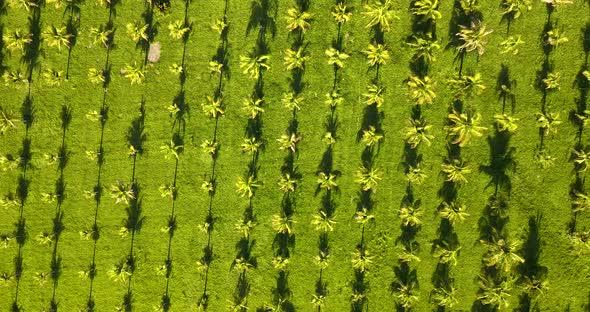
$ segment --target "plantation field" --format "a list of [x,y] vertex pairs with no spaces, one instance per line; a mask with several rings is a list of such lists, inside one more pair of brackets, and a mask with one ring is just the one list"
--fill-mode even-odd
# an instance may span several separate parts
[[588,92],[590,88],[590,0],[401,0],[170,0],[0,0],[0,72],[4,79],[0,91],[0,311],[590,311],[590,199],[585,181],[590,161]]

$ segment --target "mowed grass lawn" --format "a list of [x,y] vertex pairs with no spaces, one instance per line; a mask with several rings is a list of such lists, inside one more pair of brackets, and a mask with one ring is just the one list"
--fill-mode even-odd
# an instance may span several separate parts
[[[258,28],[246,32],[252,5],[251,0],[192,1],[187,12],[193,27],[186,45],[168,36],[168,24],[185,18],[184,1],[173,1],[168,15],[154,14],[158,31],[154,41],[161,44],[161,59],[148,66],[144,84],[132,84],[119,73],[128,64],[143,62],[145,55],[126,34],[126,24],[141,20],[145,7],[142,1],[121,1],[112,17],[116,31],[109,59],[113,74],[105,100],[109,115],[104,130],[104,162],[100,179],[104,188],[96,219],[100,230],[95,259],[97,272],[92,291],[97,311],[113,311],[131,287],[134,311],[151,311],[159,305],[167,286],[166,278],[156,273],[168,256],[169,236],[160,230],[167,225],[173,200],[160,194],[159,187],[175,180],[175,159],[165,159],[160,147],[172,139],[174,120],[167,109],[182,90],[180,80],[168,68],[184,59],[186,78],[184,93],[187,109],[184,149],[179,157],[176,178],[178,196],[174,205],[177,228],[171,242],[172,271],[168,287],[172,311],[194,311],[206,283],[196,264],[203,255],[208,236],[199,228],[207,217],[210,198],[200,185],[212,173],[212,158],[201,150],[201,143],[215,134],[220,147],[215,169],[217,188],[211,204],[214,223],[210,244],[214,255],[207,275],[208,311],[225,311],[233,301],[239,274],[231,269],[241,235],[233,228],[248,204],[236,191],[236,180],[245,173],[251,157],[241,152],[247,120],[241,109],[242,99],[251,95],[255,82],[240,71],[240,56],[249,54],[256,44]],[[538,300],[538,311],[590,311],[590,261],[587,254],[575,252],[568,236],[568,224],[573,216],[569,191],[575,177],[570,155],[577,142],[577,127],[567,119],[580,93],[573,83],[584,62],[582,30],[590,20],[590,6],[582,1],[559,7],[550,17],[570,40],[550,54],[555,72],[561,73],[561,89],[548,95],[547,102],[552,112],[560,112],[558,131],[545,138],[546,149],[556,158],[553,166],[543,170],[533,158],[540,140],[535,114],[541,111],[542,94],[534,85],[544,57],[540,40],[548,14],[544,4],[534,0],[532,10],[510,24],[510,34],[523,36],[519,55],[501,54],[499,45],[506,37],[507,24],[501,22],[500,1],[481,1],[480,10],[487,28],[492,30],[483,56],[466,55],[463,72],[479,72],[487,89],[469,101],[482,116],[481,125],[489,128],[482,138],[474,138],[460,153],[473,170],[458,192],[470,216],[454,228],[462,248],[451,274],[459,303],[451,310],[468,311],[475,303],[485,246],[479,243],[479,221],[494,189],[490,176],[478,168],[491,164],[487,137],[493,134],[494,115],[503,109],[495,86],[503,64],[516,82],[513,116],[521,120],[509,144],[515,166],[508,173],[511,185],[508,231],[510,238],[527,240],[530,219],[539,216],[540,264],[547,269],[548,288]],[[68,161],[64,169],[65,199],[62,205],[64,229],[56,252],[61,258],[61,270],[54,296],[61,311],[76,311],[87,304],[91,282],[78,275],[92,262],[94,241],[81,239],[79,232],[93,227],[96,204],[83,195],[94,188],[98,178],[98,165],[85,152],[98,150],[101,137],[100,123],[89,120],[85,114],[102,109],[104,90],[87,79],[89,68],[104,68],[107,50],[90,40],[90,29],[109,21],[109,10],[90,0],[81,5],[79,34],[71,55],[69,79],[58,86],[49,86],[39,74],[46,68],[65,70],[69,50],[43,47],[30,87],[34,119],[27,134],[24,124],[0,137],[2,155],[20,155],[25,135],[30,139],[31,159],[25,174],[30,183],[22,217],[26,220],[27,239],[22,247],[23,271],[18,290],[18,304],[26,311],[48,310],[55,287],[50,280],[41,286],[35,274],[50,271],[53,245],[41,246],[34,237],[52,229],[57,203],[43,203],[41,194],[53,192],[60,173],[56,164],[47,165],[43,154],[56,154],[62,145],[61,112],[63,104],[71,108],[72,120],[65,133]],[[375,222],[365,227],[365,244],[375,258],[366,277],[368,311],[394,311],[397,293],[392,292],[401,231],[398,211],[408,184],[403,167],[404,140],[401,133],[413,108],[404,82],[410,75],[410,50],[403,44],[412,31],[409,0],[395,2],[400,18],[384,36],[392,58],[380,70],[381,83],[386,87],[382,123],[384,138],[374,162],[383,174],[373,198]],[[288,271],[288,286],[295,311],[310,311],[320,270],[314,263],[320,234],[311,223],[321,204],[321,195],[316,195],[318,169],[326,146],[322,140],[330,110],[324,96],[332,89],[334,73],[324,53],[337,37],[337,25],[331,16],[333,0],[311,0],[309,10],[314,17],[304,39],[309,56],[303,77],[303,103],[297,117],[301,138],[295,163],[302,178],[295,193],[294,239]],[[335,201],[334,232],[329,233],[330,265],[321,273],[328,290],[324,311],[348,311],[355,277],[350,259],[361,238],[361,226],[354,220],[360,189],[354,178],[365,145],[357,141],[365,106],[363,94],[375,73],[368,66],[364,52],[373,35],[366,26],[361,0],[347,1],[353,9],[353,19],[342,27],[344,51],[351,56],[339,72],[344,103],[336,108],[338,123],[333,165],[340,173]],[[293,114],[280,103],[284,93],[289,92],[291,75],[283,63],[284,51],[292,45],[284,16],[295,0],[276,1],[276,34],[266,33],[271,68],[263,73],[264,106],[262,136],[266,143],[258,158],[258,179],[263,183],[251,201],[257,225],[251,235],[257,266],[247,273],[250,288],[247,303],[251,311],[273,302],[278,273],[271,264],[275,234],[270,221],[280,210],[283,194],[277,186],[285,156],[276,139],[286,132]],[[422,201],[423,223],[417,234],[419,262],[411,263],[417,277],[415,311],[432,311],[436,307],[429,301],[437,259],[432,256],[432,241],[437,238],[440,219],[436,211],[441,202],[438,193],[445,179],[440,173],[448,141],[443,127],[453,98],[446,81],[458,71],[455,48],[448,47],[453,1],[441,1],[436,34],[442,46],[428,74],[436,83],[437,99],[422,110],[435,138],[430,146],[420,145],[421,167],[428,176],[422,185],[414,187],[414,196]],[[127,132],[139,115],[142,99],[145,103],[145,146],[135,163],[135,178],[141,190],[143,226],[134,238],[133,252],[137,264],[130,284],[112,281],[106,273],[130,252],[130,237],[119,236],[127,205],[117,204],[109,196],[110,184],[131,183],[134,163],[128,152]],[[216,122],[203,114],[201,104],[214,94],[220,79],[207,69],[220,43],[219,34],[209,26],[223,15],[227,4],[228,64],[222,90],[225,115]],[[0,107],[19,116],[30,88],[25,84],[16,87],[10,83],[0,86]],[[29,12],[23,9],[7,8],[0,21],[5,34],[19,28],[27,32]],[[0,251],[0,273],[14,273],[18,246],[14,241]],[[0,233],[13,233],[19,218],[19,207],[0,208]],[[0,194],[15,193],[23,168],[0,172]],[[41,26],[60,25],[68,20],[63,11],[48,4],[41,8]],[[0,311],[10,310],[17,292],[15,279],[0,287]],[[26,67],[18,53],[5,53],[1,63],[9,70]],[[509,308],[517,308],[522,290],[514,285]],[[578,215],[577,229],[590,227],[588,212]],[[587,142],[587,128],[581,140]]]

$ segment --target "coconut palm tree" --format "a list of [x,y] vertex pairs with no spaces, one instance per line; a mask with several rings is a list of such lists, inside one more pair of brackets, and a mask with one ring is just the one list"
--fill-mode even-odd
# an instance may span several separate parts
[[465,175],[471,173],[471,170],[467,164],[463,161],[459,159],[452,159],[442,164],[442,168],[441,170],[445,176],[447,181],[455,183],[467,183],[467,179],[466,179]]
[[225,112],[222,106],[222,99],[223,98],[219,97],[214,98],[210,96],[207,96],[207,100],[206,102],[201,104],[201,107],[204,113],[209,117],[213,119],[215,119],[225,114]]
[[127,33],[128,35],[134,42],[138,43],[142,40],[144,41],[148,41],[149,39],[148,33],[147,33],[149,26],[148,24],[144,24],[139,22],[134,22],[132,23],[128,23],[126,26]]
[[352,260],[351,260],[353,268],[361,272],[366,272],[369,268],[373,261],[374,256],[371,256],[369,251],[363,248],[357,248],[357,249],[353,254]]
[[445,264],[455,266],[457,265],[457,260],[458,254],[461,248],[460,246],[459,246],[454,249],[451,248],[445,244],[440,244],[434,247],[433,256],[438,259],[438,263]]
[[135,61],[133,65],[127,64],[126,65],[122,71],[123,73],[124,71],[124,77],[130,80],[131,84],[142,84],[145,79],[145,75],[146,71],[139,66]]
[[287,150],[291,152],[295,152],[296,151],[297,145],[301,140],[301,136],[299,136],[295,133],[291,133],[290,135],[284,134],[278,139],[277,140],[279,143],[279,149],[282,150]]
[[325,306],[325,302],[326,298],[324,295],[318,294],[314,294],[312,298],[311,302],[315,308],[319,310]]
[[242,219],[235,223],[234,227],[244,238],[245,239],[249,239],[249,235],[256,225],[256,223],[252,220],[247,220],[243,218]]
[[418,105],[432,104],[436,98],[436,94],[434,90],[434,83],[429,76],[425,76],[421,78],[417,76],[410,76],[407,81],[407,85],[409,90],[409,94],[413,102]]
[[102,43],[103,46],[108,49],[110,46],[113,40],[114,31],[111,29],[107,28],[103,25],[98,26],[100,27],[91,27],[90,31],[91,37],[93,40],[93,44]]
[[494,117],[496,123],[495,124],[498,131],[503,132],[514,133],[518,127],[517,122],[519,119],[508,115],[506,114],[495,114]]
[[426,123],[426,122],[423,118],[416,120],[418,119],[409,118],[406,123],[408,125],[402,129],[402,133],[405,140],[413,149],[424,142],[427,146],[431,146],[431,141],[435,137],[429,133],[429,129],[433,126]]
[[39,7],[39,1],[33,0],[8,0],[7,3],[8,7],[13,8],[20,9],[24,9],[28,12],[33,8]]
[[370,105],[376,105],[376,107],[381,107],[384,102],[384,98],[383,94],[385,90],[384,87],[380,86],[376,84],[370,84],[367,89],[367,92],[362,95],[365,97],[365,104]]
[[23,33],[19,28],[14,31],[3,34],[2,38],[5,48],[12,52],[19,50],[24,53],[25,46],[32,43],[32,35]]
[[326,50],[325,49],[325,54],[328,58],[328,64],[333,65],[337,68],[343,68],[344,66],[344,60],[348,59],[350,56],[347,54],[336,49],[332,47]]
[[327,105],[331,107],[329,108],[334,108],[340,105],[344,102],[344,98],[340,92],[336,89],[335,89],[330,92],[325,94],[326,100],[323,102]]
[[0,110],[0,135],[2,135],[6,133],[11,130],[16,130],[17,128],[17,124],[19,120],[15,118],[11,112],[1,109]]
[[515,240],[509,243],[504,239],[501,238],[493,241],[480,241],[488,247],[487,254],[484,255],[483,260],[484,264],[489,267],[495,267],[505,272],[509,272],[514,266],[519,264],[524,263],[525,259],[521,257],[518,253],[522,245],[521,240]]
[[260,114],[264,112],[264,110],[262,106],[264,102],[262,99],[254,98],[244,98],[242,101],[242,110],[249,119],[253,119],[257,118]]
[[59,86],[63,80],[64,78],[64,73],[65,72],[47,68],[43,71],[42,76],[46,83],[50,86]]
[[120,261],[119,263],[115,264],[111,270],[107,271],[107,276],[112,280],[116,282],[118,282],[125,283],[130,276],[132,275],[131,271],[129,267],[125,261]]
[[567,4],[571,4],[575,2],[572,0],[543,0],[541,1],[547,5],[547,6],[554,7],[554,8],[560,5]]
[[542,135],[546,136],[551,133],[557,133],[557,126],[562,123],[559,119],[559,113],[554,113],[548,112],[542,113],[536,113],[536,118],[537,124],[541,131]]
[[442,18],[442,14],[438,10],[439,0],[418,0],[414,2],[412,7],[410,11],[413,15],[417,16],[424,21],[431,20],[435,21],[436,20]]
[[91,83],[96,84],[104,84],[104,83],[106,79],[104,71],[99,69],[94,68],[90,68],[88,74],[88,79],[89,79]]
[[245,177],[239,177],[237,184],[236,182],[237,191],[240,195],[241,197],[252,198],[254,195],[255,190],[262,185],[256,178],[256,177],[252,175],[248,175]]
[[262,55],[258,56],[240,56],[240,67],[243,71],[243,73],[248,75],[252,79],[258,79],[264,70],[269,70],[270,66],[268,63],[270,56],[268,55]]
[[223,69],[224,69],[224,65],[216,60],[213,60],[209,62],[209,72],[212,74],[221,74]]
[[296,94],[293,92],[286,92],[288,93],[284,93],[282,98],[281,101],[287,109],[291,110],[292,111],[299,110],[301,109],[301,105],[304,101],[304,97]]
[[511,16],[509,17],[515,19],[520,17],[523,13],[532,9],[532,4],[530,0],[503,0],[502,5],[502,15],[507,16]]
[[588,148],[584,148],[580,147],[572,150],[572,155],[571,159],[572,159],[576,166],[576,171],[580,173],[586,171],[587,168],[590,163],[590,149]]
[[396,296],[397,304],[406,309],[410,309],[414,307],[419,301],[419,297],[413,294],[412,291],[415,286],[414,282],[402,283],[404,282],[397,282],[394,290],[397,294]]
[[262,146],[262,142],[256,141],[258,140],[254,137],[250,138],[245,138],[243,143],[241,145],[241,149],[243,153],[253,154],[257,152],[260,148]]
[[47,27],[45,31],[43,32],[42,37],[49,47],[57,47],[60,51],[62,46],[68,48],[70,47],[71,41],[69,41],[73,38],[73,34],[68,33],[66,26],[58,27],[52,25]]
[[415,165],[417,166],[408,166],[406,173],[406,178],[410,184],[421,185],[426,180],[427,176],[422,170],[419,166],[419,164]]
[[368,63],[372,66],[378,66],[386,64],[390,57],[387,47],[383,44],[369,44],[366,50],[362,51],[366,54]]
[[453,92],[453,96],[456,98],[460,98],[465,96],[470,97],[481,94],[486,88],[482,81],[481,74],[476,73],[472,76],[468,75],[462,75],[456,78],[451,78],[446,81]]
[[238,272],[246,272],[255,267],[254,266],[254,265],[247,259],[243,257],[239,257],[234,260],[234,261],[232,265],[234,270]]
[[21,84],[25,84],[28,83],[28,79],[25,74],[20,69],[17,69],[13,70],[6,70],[2,76],[7,86],[10,83],[14,84],[14,86],[18,88]]
[[382,133],[378,133],[374,126],[369,126],[369,130],[363,130],[363,134],[361,138],[361,141],[368,147],[373,147],[373,146],[378,144],[382,141],[383,137]]
[[493,32],[492,30],[486,30],[485,24],[477,23],[478,24],[472,23],[470,27],[460,26],[460,31],[456,35],[460,40],[463,43],[457,47],[460,53],[464,53],[468,52],[477,51],[480,56],[484,54],[485,50],[485,45],[487,42],[487,36]]
[[422,220],[423,212],[420,205],[420,201],[414,201],[404,200],[400,208],[399,212],[399,216],[402,221],[403,226],[407,226],[414,227],[422,224]]
[[439,217],[446,219],[453,225],[464,221],[469,214],[465,212],[467,206],[457,201],[448,202],[444,201],[438,211]]
[[376,168],[367,168],[364,166],[360,166],[357,170],[355,174],[355,180],[361,187],[365,191],[371,191],[369,190],[375,191],[379,181],[382,179],[381,172]]
[[419,59],[423,59],[427,63],[429,64],[437,60],[434,55],[435,51],[441,48],[437,41],[433,39],[431,34],[427,32],[427,34],[419,36],[415,35],[412,36],[410,41],[405,44],[411,49],[413,55],[411,59],[415,61]]
[[318,182],[320,188],[324,189],[329,191],[333,189],[336,189],[338,186],[335,180],[336,179],[336,175],[332,173],[328,173],[320,172],[317,177],[317,184]]
[[287,70],[292,70],[297,69],[304,70],[305,62],[309,60],[310,56],[306,55],[303,46],[300,46],[296,51],[289,48],[285,50],[284,64],[287,66]]
[[485,127],[479,126],[479,121],[482,116],[478,113],[473,113],[472,111],[468,111],[465,113],[459,113],[454,110],[448,116],[448,123],[444,128],[453,139],[452,143],[463,147],[470,141],[472,137],[482,137],[482,131],[488,129]]
[[215,30],[217,32],[221,35],[227,28],[229,26],[225,17],[218,19],[211,25],[211,29]]
[[285,193],[294,192],[296,188],[298,181],[292,177],[290,173],[284,173],[286,174],[282,175],[278,182],[279,189]]
[[475,13],[479,11],[479,0],[459,0],[459,3],[461,8],[466,15],[471,15],[469,14]]
[[36,236],[35,239],[39,244],[44,246],[52,244],[55,237],[54,233],[49,233],[51,232],[44,231]]
[[315,257],[314,256],[314,261],[319,268],[321,269],[325,269],[329,266],[329,262],[330,254],[326,251],[322,251],[321,249]]
[[280,234],[291,235],[293,234],[293,226],[296,222],[291,215],[286,215],[282,213],[283,214],[277,214],[273,215],[271,223],[272,228],[278,233]]
[[119,180],[116,184],[110,186],[110,192],[111,198],[115,199],[115,204],[122,203],[129,204],[130,201],[136,198],[134,189],[132,184],[125,184]]
[[459,303],[457,296],[457,290],[452,286],[441,286],[433,289],[431,295],[431,299],[436,305],[440,307],[451,308],[455,305]]
[[[525,43],[522,39],[520,35],[516,35],[518,36],[510,36],[499,44],[502,49],[501,54],[511,53],[516,56],[519,52],[518,46]],[[517,0],[515,1],[519,1],[521,0]]]
[[336,22],[340,25],[341,25],[351,20],[352,16],[352,12],[350,10],[346,5],[345,2],[339,2],[339,3],[335,5],[331,13]]
[[164,152],[164,158],[167,159],[174,159],[178,160],[179,159],[179,155],[182,151],[183,149],[183,145],[178,145],[172,140],[170,140],[170,141],[159,147],[163,154]]
[[563,33],[563,32],[558,29],[553,29],[548,31],[547,30],[545,44],[554,47],[558,47],[558,46],[568,42],[569,40]]
[[301,11],[297,8],[291,8],[287,10],[287,16],[285,17],[287,21],[287,28],[290,32],[299,31],[304,32],[311,27],[310,21],[312,17],[312,13]]
[[174,22],[169,24],[168,27],[170,37],[177,40],[181,39],[186,37],[190,30],[190,27],[186,23],[184,20],[177,20]]
[[323,211],[319,211],[319,213],[315,215],[314,215],[313,219],[310,223],[315,226],[315,230],[323,232],[331,232],[334,230],[334,226],[336,223],[331,216],[329,216]]
[[573,208],[572,210],[574,213],[578,213],[590,210],[590,196],[584,193],[576,191],[574,191],[573,194],[572,204]]
[[480,289],[480,293],[478,293],[477,298],[481,303],[485,305],[489,305],[501,308],[506,308],[509,306],[509,302],[511,287],[511,281],[507,280],[504,280],[498,283],[489,278],[480,275],[479,278]]
[[395,13],[393,9],[393,1],[389,0],[372,0],[370,3],[365,5],[362,14],[366,16],[369,20],[366,26],[368,28],[378,27],[382,32],[389,32],[391,28],[391,24],[394,19],[400,19]]
[[561,89],[560,88],[560,82],[561,74],[559,73],[549,73],[546,78],[542,79],[543,84],[545,88],[545,90],[549,91],[553,91]]
[[544,293],[548,288],[548,281],[545,279],[541,279],[536,276],[528,277],[530,276],[524,276],[523,279],[522,284],[521,284],[524,291],[529,294],[529,296],[534,298],[535,297],[541,295],[545,294]]
[[282,272],[286,271],[289,263],[289,258],[284,257],[280,256],[274,256],[271,261],[271,263],[274,269],[275,269]]
[[204,153],[205,153],[212,156],[214,158],[217,153],[219,148],[219,143],[214,140],[205,139],[201,145],[200,145]]

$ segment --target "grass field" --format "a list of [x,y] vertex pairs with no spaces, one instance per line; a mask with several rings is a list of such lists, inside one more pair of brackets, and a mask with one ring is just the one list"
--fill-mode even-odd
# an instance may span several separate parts
[[[499,311],[590,311],[590,200],[585,195],[586,160],[575,164],[575,151],[588,151],[588,129],[577,115],[588,118],[588,57],[590,50],[590,2],[579,0],[551,9],[539,0],[509,25],[502,17],[502,1],[480,0],[478,11],[467,14],[459,1],[439,1],[440,19],[417,22],[410,11],[415,1],[403,0],[390,2],[399,19],[392,20],[390,31],[379,31],[383,24],[367,28],[366,0],[247,0],[173,1],[165,14],[141,0],[104,4],[91,0],[57,8],[54,2],[1,0],[0,31],[4,36],[0,64],[7,84],[0,86],[0,111],[12,116],[17,126],[1,135],[0,210],[0,275],[0,311],[246,311]],[[459,113],[478,111],[483,134],[462,146],[447,132],[453,107]],[[486,35],[485,54],[457,50],[459,24],[476,29],[478,20],[493,32]],[[441,47],[434,52],[435,62],[416,61],[407,42],[432,30]],[[417,105],[408,94],[407,79],[411,76],[432,78],[436,95],[432,104]],[[414,149],[404,139],[404,129],[412,116],[431,124],[432,144],[421,143]],[[453,85],[447,79],[480,74],[484,88],[479,94],[454,96]],[[440,166],[453,160],[469,164],[468,183],[448,181]],[[252,80],[240,66],[248,54],[271,56],[258,78]],[[370,43],[385,43],[390,57],[384,65],[370,67],[365,51]],[[78,34],[59,49],[47,45],[52,41],[42,34],[52,25]],[[304,69],[287,70],[284,50],[303,47],[308,57]],[[399,208],[417,200],[421,207],[421,225],[403,225]],[[311,12],[309,29],[288,31],[288,9]],[[440,216],[445,202],[466,205],[466,220],[454,223]],[[357,183],[359,166],[379,171],[377,187]],[[366,105],[367,86],[373,83],[383,87],[383,105]],[[515,132],[500,131],[493,116],[504,113],[518,119]],[[10,51],[8,39],[18,29],[32,37],[22,50]],[[339,26],[331,14],[336,3],[346,4],[353,18]],[[250,119],[242,107],[245,98],[261,99],[263,111]],[[251,197],[239,195],[236,184],[250,176],[259,182]],[[560,124],[545,134],[537,118],[559,112]],[[520,34],[519,54],[502,53],[501,41]],[[146,39],[133,40],[126,29],[132,23],[147,24]],[[329,64],[326,50],[331,48],[349,55],[342,67]],[[169,25],[177,21],[191,28],[177,40],[169,36]],[[420,184],[407,178],[408,166],[419,167],[428,177]],[[299,111],[284,108],[286,92],[302,97]],[[105,43],[93,42],[92,28],[114,29]],[[384,138],[370,147],[360,138],[373,127]],[[208,101],[222,100],[223,115],[207,117]],[[276,182],[287,174],[297,183],[291,192],[282,192]],[[556,46],[548,43],[547,32],[557,30],[570,40]],[[324,188],[317,183],[321,173],[333,174],[338,187]],[[123,74],[131,75],[133,63],[146,75],[141,83],[131,83]],[[264,143],[252,154],[242,152],[245,137]],[[89,68],[107,71],[106,82],[93,83],[89,77]],[[160,44],[160,60],[143,65],[153,44]],[[338,89],[343,101],[331,108],[325,95]],[[352,264],[357,253],[372,261],[366,270]],[[323,215],[334,231],[318,230],[313,222]],[[560,73],[559,88],[555,90],[542,81]],[[219,33],[210,26],[223,17],[229,26]],[[205,140],[217,143],[213,157],[201,147]],[[236,229],[237,223],[256,225],[245,235]],[[446,305],[434,297],[443,290],[451,294]],[[54,81],[46,77],[47,69],[64,72]],[[281,150],[281,136],[298,141]],[[505,257],[491,265],[489,255],[500,252]],[[210,71],[213,59],[223,65],[216,74]],[[22,74],[16,83],[8,76],[18,69]],[[551,164],[539,161],[539,155],[555,157]],[[516,244],[498,251],[499,240]],[[325,132],[331,132],[336,143],[326,144]],[[329,256],[328,265],[318,264],[316,258]],[[209,192],[203,189],[203,181],[214,181]],[[410,253],[420,260],[400,261]],[[38,3],[27,10],[18,3]],[[182,66],[182,74],[169,69],[176,65]],[[498,210],[491,197],[503,200]],[[495,293],[498,301],[486,302]]]

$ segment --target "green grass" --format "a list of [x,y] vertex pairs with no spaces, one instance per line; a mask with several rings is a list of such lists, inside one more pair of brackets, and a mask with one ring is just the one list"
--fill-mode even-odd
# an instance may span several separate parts
[[[555,69],[562,74],[561,90],[548,96],[551,109],[562,114],[558,133],[546,139],[547,148],[557,159],[553,167],[542,170],[533,158],[539,137],[534,115],[541,110],[541,94],[533,85],[544,55],[539,40],[547,15],[544,5],[535,0],[532,10],[511,24],[511,34],[521,34],[525,43],[517,56],[499,54],[507,25],[501,21],[500,1],[482,1],[481,11],[487,27],[493,29],[484,56],[467,55],[463,69],[481,73],[487,89],[471,102],[482,116],[482,124],[493,129],[493,115],[502,110],[494,85],[503,63],[517,82],[514,116],[520,119],[519,128],[511,140],[516,168],[509,173],[512,189],[507,228],[511,238],[526,238],[529,218],[541,213],[540,236],[542,241],[540,263],[548,269],[549,288],[538,303],[541,311],[586,311],[590,310],[589,257],[576,255],[567,236],[567,225],[571,218],[570,185],[574,180],[573,164],[567,160],[576,142],[576,128],[567,118],[579,90],[571,86],[584,60],[580,31],[588,21],[589,6],[581,1],[558,8],[552,17],[570,40],[551,54]],[[174,1],[169,15],[155,15],[163,55],[158,63],[149,66],[145,84],[133,85],[118,73],[127,63],[142,62],[144,55],[125,34],[125,24],[140,20],[144,7],[140,2],[122,1],[114,18],[116,48],[111,51],[112,79],[105,99],[110,111],[104,134],[105,161],[101,179],[105,188],[98,214],[101,238],[97,241],[96,263],[98,271],[93,290],[97,311],[111,311],[122,301],[128,285],[111,281],[105,273],[128,254],[130,239],[117,235],[126,210],[109,198],[108,187],[118,180],[131,181],[133,160],[127,156],[127,131],[138,114],[141,100],[145,98],[145,153],[137,158],[136,177],[141,189],[143,228],[135,237],[134,252],[138,262],[131,283],[135,311],[150,311],[159,304],[167,282],[155,272],[166,258],[169,237],[161,231],[171,211],[172,200],[161,197],[157,187],[174,179],[174,160],[164,160],[159,147],[170,140],[173,120],[166,110],[181,88],[178,78],[167,68],[182,61],[183,45],[168,36],[167,24],[184,17],[183,3]],[[23,214],[28,237],[21,251],[25,263],[17,301],[27,312],[48,309],[53,289],[51,281],[41,287],[34,279],[35,272],[49,272],[53,247],[37,245],[33,237],[51,227],[56,205],[41,202],[41,192],[52,192],[60,171],[43,162],[43,153],[56,153],[61,145],[60,112],[63,103],[72,107],[73,117],[65,138],[70,158],[64,171],[67,196],[63,204],[65,230],[60,238],[58,251],[63,263],[55,296],[61,311],[74,311],[86,305],[90,282],[77,276],[92,260],[93,242],[79,239],[78,231],[92,227],[95,204],[82,196],[96,184],[97,165],[84,154],[99,147],[100,127],[84,115],[102,106],[103,90],[87,81],[88,68],[103,68],[106,55],[105,48],[90,45],[89,28],[107,22],[109,11],[88,0],[81,8],[80,36],[72,52],[70,79],[58,87],[47,86],[35,70],[31,90],[35,119],[30,129],[32,159],[26,174],[31,183]],[[211,160],[199,147],[202,141],[213,136],[215,123],[202,114],[200,104],[217,88],[218,76],[210,75],[207,69],[219,43],[219,35],[209,28],[214,20],[223,16],[224,1],[193,1],[188,10],[193,29],[186,46],[186,101],[191,111],[186,121],[185,148],[178,162],[176,214],[178,228],[172,240],[173,269],[169,284],[172,311],[193,311],[206,283],[195,267],[207,243],[207,236],[197,228],[207,216],[209,197],[199,188],[205,176],[211,173]],[[233,228],[248,203],[236,193],[235,182],[246,170],[250,157],[239,152],[247,121],[241,111],[241,100],[250,95],[255,85],[239,69],[239,55],[246,55],[255,46],[257,29],[245,34],[252,1],[229,0],[229,74],[222,83],[226,116],[220,118],[216,135],[222,147],[216,165],[217,188],[211,209],[216,223],[210,239],[214,257],[208,274],[209,311],[224,311],[232,298],[239,274],[230,269],[240,235]],[[395,295],[389,288],[396,278],[393,269],[397,264],[396,240],[401,234],[398,210],[407,185],[401,163],[404,145],[400,132],[412,109],[403,80],[409,76],[410,51],[402,44],[411,31],[409,0],[395,3],[401,18],[385,36],[392,60],[381,68],[381,80],[386,87],[382,124],[386,136],[375,161],[385,175],[373,197],[376,222],[365,229],[367,247],[376,258],[367,276],[369,311],[394,311]],[[319,234],[310,223],[321,204],[321,195],[314,196],[317,172],[325,146],[321,141],[329,108],[322,102],[332,86],[333,72],[323,53],[337,36],[337,27],[330,15],[332,0],[311,0],[310,11],[314,16],[311,28],[304,36],[311,59],[306,66],[303,94],[305,102],[297,116],[302,139],[295,164],[303,177],[296,193],[295,242],[289,267],[288,284],[296,310],[309,311],[320,270],[314,264]],[[331,264],[322,274],[329,288],[325,311],[348,311],[354,273],[349,260],[362,235],[359,225],[354,221],[359,189],[353,174],[361,163],[362,144],[356,141],[365,105],[362,95],[374,72],[369,70],[363,52],[372,37],[364,19],[360,1],[349,1],[355,10],[353,20],[343,26],[345,51],[352,56],[339,74],[345,103],[338,107],[338,140],[334,148],[334,168],[342,172],[336,201],[335,231],[330,234]],[[258,225],[251,236],[255,242],[252,252],[259,265],[247,275],[251,286],[247,302],[251,310],[272,302],[277,273],[271,266],[274,232],[271,227],[272,215],[279,212],[282,196],[276,185],[286,153],[278,149],[277,138],[286,131],[291,115],[280,102],[283,93],[289,91],[290,73],[283,68],[283,51],[291,45],[284,17],[293,0],[279,0],[275,36],[267,35],[271,69],[264,73],[265,108],[262,132],[267,144],[258,161],[258,177],[265,184],[255,194],[252,205]],[[437,83],[437,102],[423,110],[436,138],[431,147],[420,147],[428,180],[413,189],[425,212],[424,223],[417,235],[422,262],[411,264],[417,273],[419,302],[414,311],[433,311],[434,305],[428,301],[437,260],[430,254],[440,221],[435,211],[441,200],[436,194],[444,182],[438,170],[446,154],[444,124],[451,95],[445,80],[458,70],[453,48],[440,50],[429,74]],[[489,163],[488,131],[483,138],[474,139],[461,153],[474,170],[458,194],[468,207],[469,218],[454,228],[462,247],[457,266],[450,268],[460,303],[452,310],[467,311],[475,304],[484,247],[479,242],[478,220],[495,188],[488,185],[490,177],[476,168]],[[18,113],[27,94],[26,84],[17,89],[9,85],[0,87],[1,108]],[[39,68],[66,69],[67,50],[58,51],[44,45]],[[27,11],[9,8],[0,18],[5,33],[16,28],[27,29]],[[19,154],[26,129],[21,122],[18,130],[0,137],[3,154]],[[437,22],[437,35],[445,46],[453,2],[441,1],[442,19]],[[19,216],[18,208],[1,210],[0,233],[12,233]],[[17,245],[13,242],[8,249],[0,249],[0,272],[13,272]],[[61,9],[48,5],[41,9],[42,26],[66,22]],[[0,193],[15,192],[21,169],[0,174]],[[0,311],[9,310],[17,290],[14,282],[0,288]],[[4,57],[1,63],[11,69],[24,67],[17,52]],[[578,230],[590,226],[588,213],[578,218]],[[515,286],[509,303],[516,308],[521,290]]]

